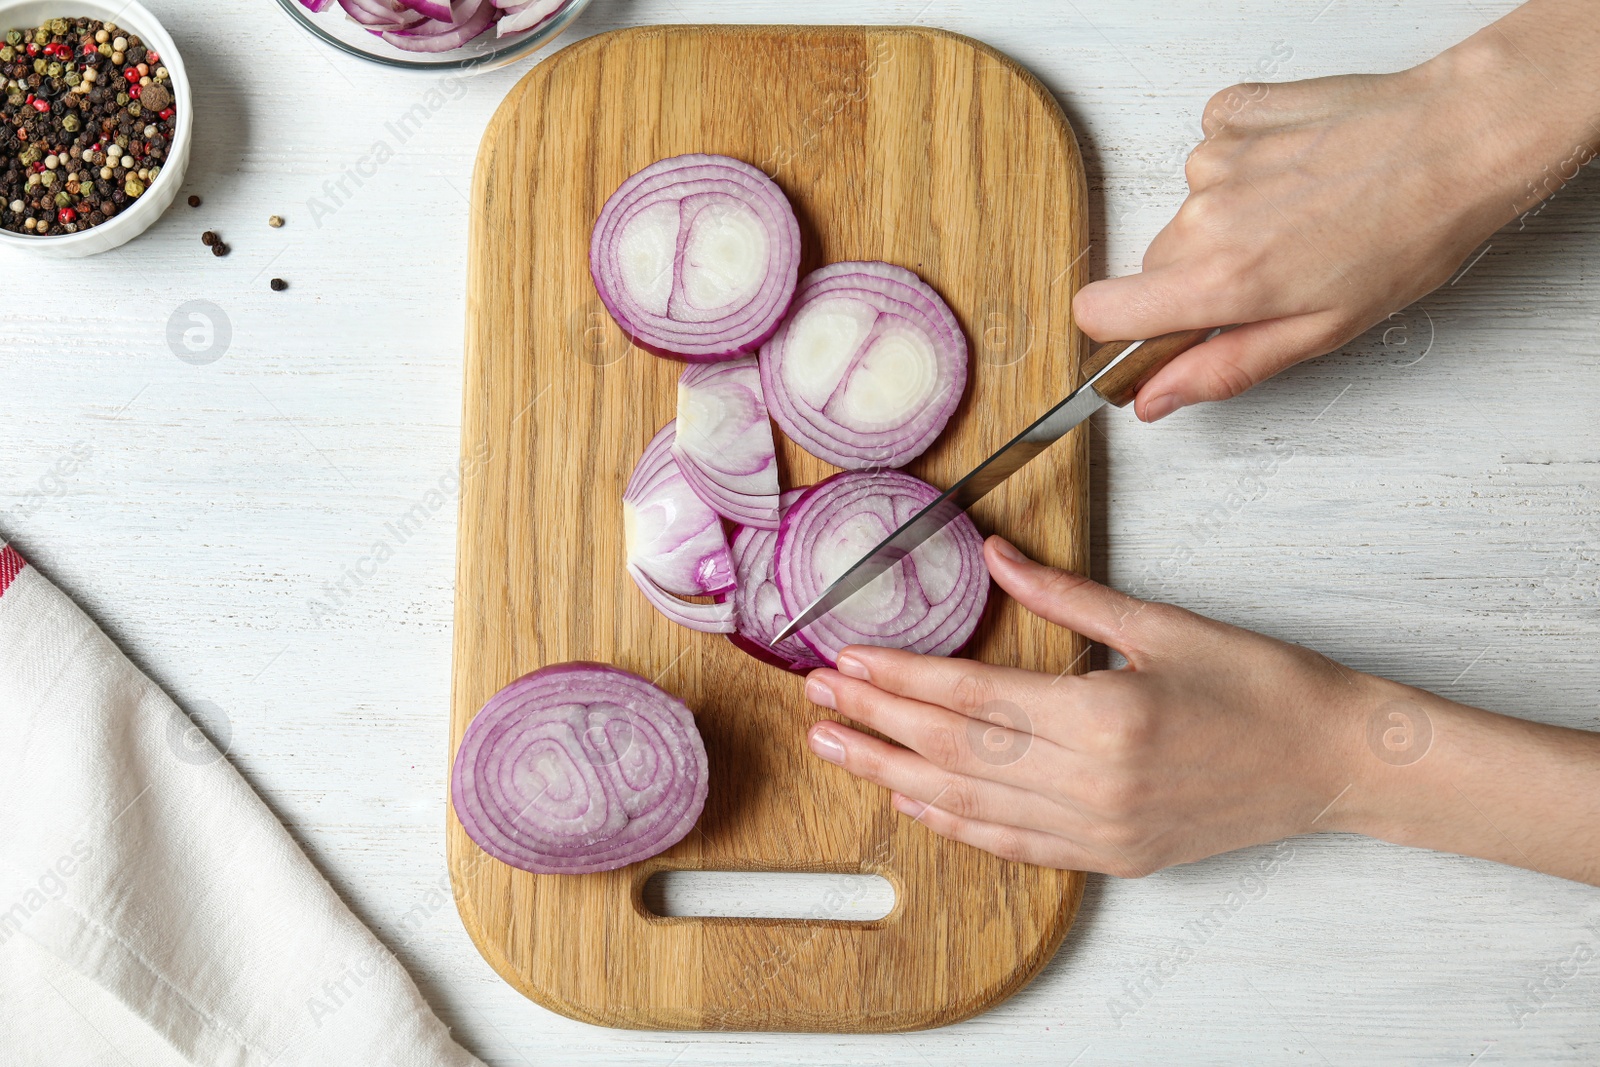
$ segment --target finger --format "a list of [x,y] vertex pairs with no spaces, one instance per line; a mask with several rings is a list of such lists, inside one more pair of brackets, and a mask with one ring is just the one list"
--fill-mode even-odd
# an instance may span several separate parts
[[1083,817],[1066,809],[1049,797],[1004,783],[943,771],[916,753],[827,720],[812,727],[808,741],[814,754],[863,779],[928,803],[937,803],[943,810],[969,818],[1027,827],[1051,832],[1064,824],[1083,824]]
[[1154,422],[1185,406],[1235,397],[1292,365],[1333,350],[1349,339],[1341,334],[1338,321],[1331,312],[1320,312],[1245,324],[1222,333],[1180,355],[1150,379],[1139,392],[1134,408],[1141,421]]
[[1104,867],[1089,850],[1064,838],[1038,830],[966,818],[903,795],[897,795],[892,800],[896,809],[941,836],[977,847],[1003,859],[1062,869],[1103,871]]
[[1204,271],[1191,258],[1137,274],[1093,282],[1079,291],[1073,300],[1073,317],[1080,329],[1095,340],[1140,339],[1182,329],[1225,325],[1245,318],[1235,310],[1243,295],[1214,284],[1219,273]]
[[1003,726],[968,717],[937,706],[901,697],[828,669],[818,669],[808,676],[805,690],[807,698],[903,744],[943,771],[1014,783],[1041,783],[1036,772],[1037,752],[1032,762],[1017,761],[1007,764],[994,761],[992,753],[1024,753],[1051,743],[1028,733],[1016,733]]
[[985,559],[992,577],[1004,590],[1034,614],[1112,648],[1136,664],[1148,657],[1152,628],[1159,620],[1161,607],[1108,588],[1084,576],[1048,567],[1030,560],[1005,539],[993,535],[985,542]]
[[[873,646],[848,646],[838,656],[837,669],[849,677],[869,682],[878,689],[995,723],[994,712],[1004,721],[1010,708],[993,706],[998,703],[1011,704],[1025,710],[1036,706],[1042,691],[1054,677],[1011,667],[989,665],[972,660],[920,655],[902,650]],[[1061,699],[1059,690],[1051,693],[1052,698]]]

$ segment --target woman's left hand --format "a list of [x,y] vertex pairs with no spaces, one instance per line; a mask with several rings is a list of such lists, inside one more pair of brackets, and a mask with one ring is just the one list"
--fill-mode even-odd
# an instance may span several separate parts
[[938,833],[1017,861],[1131,876],[1328,825],[1318,818],[1357,774],[1365,718],[1396,685],[1349,670],[1313,652],[1165,605],[1137,600],[1087,579],[1030,562],[1004,540],[989,538],[985,559],[998,585],[1036,615],[1116,649],[1129,660],[1125,669],[1056,675],[856,645],[840,654],[837,670],[819,669],[807,678],[807,698],[900,743],[891,743],[825,719],[811,728],[812,752],[892,791],[894,807]]

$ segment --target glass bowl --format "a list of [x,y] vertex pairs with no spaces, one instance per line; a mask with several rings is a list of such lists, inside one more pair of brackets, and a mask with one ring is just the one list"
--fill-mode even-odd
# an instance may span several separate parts
[[350,18],[336,2],[320,13],[313,13],[296,0],[278,0],[278,4],[297,24],[327,45],[347,54],[384,66],[409,70],[478,72],[496,69],[523,59],[560,35],[588,4],[591,0],[569,0],[549,19],[538,26],[499,38],[493,26],[461,47],[440,53],[409,52],[391,45]]

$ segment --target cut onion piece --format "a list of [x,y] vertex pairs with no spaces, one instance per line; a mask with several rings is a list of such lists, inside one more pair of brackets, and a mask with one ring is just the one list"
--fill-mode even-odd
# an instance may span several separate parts
[[497,35],[502,37],[535,27],[552,17],[563,5],[566,0],[526,0],[526,2],[513,5],[497,5],[505,9],[497,25]]
[[381,33],[382,39],[403,50],[429,53],[447,51],[461,46],[484,32],[498,17],[500,11],[487,0],[460,0],[453,10],[453,21],[427,19],[405,30]]
[[968,348],[956,318],[938,294],[912,272],[886,263],[847,262],[831,264],[810,274],[799,285],[790,314],[762,350],[760,364],[765,398],[774,419],[786,434],[812,454],[847,469],[899,467],[920,455],[940,434],[961,400],[968,374]]
[[404,30],[425,22],[424,17],[413,11],[393,12],[377,0],[337,0],[338,4],[350,18],[370,30],[378,32]]
[[597,663],[569,663],[545,667],[519,678],[495,694],[467,727],[452,768],[452,803],[465,832],[487,853],[516,868],[540,874],[579,874],[613,870],[660,853],[684,838],[700,816],[708,791],[708,764],[703,741],[688,706],[635,674]]
[[302,6],[313,13],[320,13],[328,9],[333,0],[299,0]]
[[[729,596],[736,629],[728,637],[739,649],[764,662],[799,673],[827,665],[796,634],[775,646],[770,643],[790,618],[784,607],[776,581],[774,560],[778,531],[753,527],[742,527],[737,532],[731,544],[737,586]],[[804,494],[804,488],[782,493],[781,506],[785,510]]]
[[[929,655],[950,655],[963,647],[976,629],[987,601],[989,580],[982,556],[982,536],[964,513],[859,592],[796,634],[829,665],[846,645],[861,644],[898,648]],[[937,489],[900,471],[842,472],[812,487],[784,513],[775,552],[775,574],[786,622],[800,613],[849,567],[940,495]]]
[[732,612],[726,604],[698,604],[678,599],[686,596],[713,595],[729,591],[734,585],[733,565],[719,516],[694,493],[673,454],[676,420],[671,420],[649,441],[622,495],[627,570],[652,604],[680,624],[708,632],[732,632]]
[[719,155],[689,154],[660,160],[627,179],[604,204],[592,233],[590,270],[602,302],[636,345],[659,354],[699,362],[719,361],[755,351],[777,327],[795,291],[800,253],[799,227],[792,208],[779,187],[761,171],[737,159]]
[[680,378],[678,388],[677,428],[673,452],[687,481],[704,502],[720,514],[739,524],[773,530],[778,529],[779,484],[775,448],[755,356],[720,363],[690,366]]
[[450,0],[398,0],[399,3],[428,19],[450,23],[454,23],[458,20],[453,16],[452,7]]

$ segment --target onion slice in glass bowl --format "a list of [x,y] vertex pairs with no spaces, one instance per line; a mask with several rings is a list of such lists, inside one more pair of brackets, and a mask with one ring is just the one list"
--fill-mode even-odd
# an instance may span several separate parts
[[637,675],[607,665],[577,662],[548,666],[517,679],[496,693],[466,728],[452,768],[450,798],[466,833],[488,854],[519,869],[542,874],[583,874],[617,869],[662,852],[684,838],[700,816],[708,791],[709,769],[703,741],[688,706]]
[[[832,665],[843,648],[855,643],[897,648],[929,655],[949,656],[964,647],[978,625],[988,598],[989,578],[982,556],[982,537],[968,516],[962,514],[859,592],[796,634],[823,660]],[[797,616],[845,570],[940,495],[937,489],[901,471],[842,472],[817,484],[785,510],[775,550],[775,576],[786,621]]]
[[[730,543],[736,578],[736,588],[727,596],[733,605],[735,629],[728,637],[739,649],[762,661],[800,674],[827,665],[797,634],[774,646],[771,640],[791,618],[784,608],[775,573],[775,553],[778,537],[777,530],[741,526]],[[804,488],[782,493],[780,507],[785,510],[804,494]]]
[[733,632],[732,607],[727,603],[698,603],[681,599],[688,596],[709,596],[729,592],[734,586],[734,569],[720,518],[691,488],[673,454],[676,420],[671,420],[649,441],[622,495],[627,571],[654,606],[674,622],[704,632]]
[[690,366],[679,379],[676,430],[673,450],[684,477],[703,501],[721,515],[741,525],[776,530],[779,524],[779,483],[775,447],[756,359],[749,357],[725,362]]
[[452,8],[452,19],[448,21],[428,19],[402,30],[381,32],[382,39],[403,50],[421,52],[441,52],[457,48],[478,36],[494,23],[501,12],[488,0],[459,0]]
[[812,454],[846,469],[901,467],[925,451],[939,435],[958,406],[968,378],[968,348],[958,322],[941,297],[912,272],[887,263],[845,262],[828,265],[806,276],[798,288],[789,316],[762,350],[760,358],[764,396],[774,419],[785,433]]
[[657,161],[625,180],[604,204],[592,233],[590,271],[602,302],[634,343],[657,354],[697,362],[713,362],[753,352],[775,331],[795,292],[800,254],[800,233],[793,210],[780,188],[759,169],[725,155],[686,154]]

